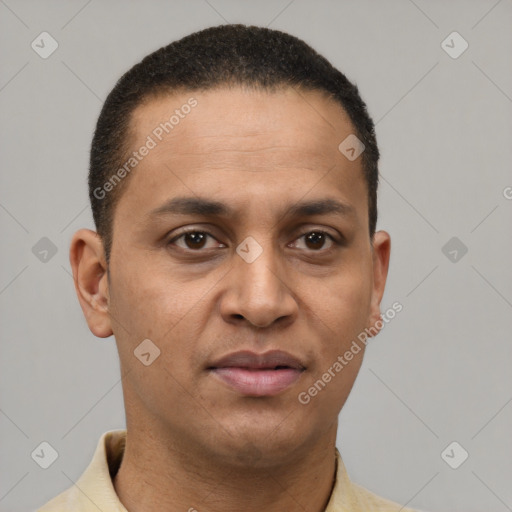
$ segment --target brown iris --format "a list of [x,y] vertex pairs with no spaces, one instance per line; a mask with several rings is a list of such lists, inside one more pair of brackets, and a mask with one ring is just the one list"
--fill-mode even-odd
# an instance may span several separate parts
[[[191,233],[186,233],[184,237],[185,238],[185,242],[189,248],[194,249],[200,249],[204,246],[206,239],[207,235],[205,233],[199,232],[189,232]],[[188,242],[192,241],[192,246],[190,246]]]
[[[325,242],[325,237],[326,237],[325,233],[317,232],[312,232],[305,235],[306,244],[309,248],[316,249],[321,249],[323,246]],[[310,245],[308,244],[312,244],[312,246]]]

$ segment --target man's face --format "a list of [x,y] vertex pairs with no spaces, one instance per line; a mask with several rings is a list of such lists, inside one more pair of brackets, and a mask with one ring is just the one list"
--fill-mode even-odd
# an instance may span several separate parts
[[[123,372],[130,370],[123,382],[128,426],[164,433],[181,449],[196,449],[227,459],[256,452],[263,462],[311,447],[322,436],[335,436],[338,414],[349,394],[362,361],[363,349],[306,405],[297,399],[300,393],[308,390],[350,347],[357,335],[376,320],[383,284],[375,285],[375,266],[368,229],[367,189],[362,175],[361,158],[350,162],[337,147],[354,129],[340,106],[315,92],[299,92],[289,89],[274,93],[220,89],[153,99],[138,108],[132,120],[135,131],[133,150],[142,146],[150,134],[157,144],[134,170],[115,210],[110,266],[109,307]],[[160,142],[153,134],[156,128],[192,97],[198,102]],[[146,367],[133,352],[147,338],[160,350],[160,356]],[[181,203],[181,209],[170,209],[178,197],[223,204],[225,212],[190,207],[192,202]],[[329,200],[346,206],[338,209],[297,210],[303,203]],[[275,357],[263,357],[270,351],[283,351]]]

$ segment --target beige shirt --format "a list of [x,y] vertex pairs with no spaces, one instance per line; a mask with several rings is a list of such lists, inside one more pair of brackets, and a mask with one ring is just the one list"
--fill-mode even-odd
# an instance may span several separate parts
[[[58,495],[43,506],[36,512],[99,512],[128,512],[119,499],[115,491],[112,480],[120,465],[124,451],[126,435],[126,430],[113,430],[104,433],[99,441],[92,460],[89,465],[75,485]],[[380,497],[350,481],[340,455],[336,449],[337,464],[336,481],[327,506],[324,512],[415,512],[410,509],[405,509],[400,505]]]

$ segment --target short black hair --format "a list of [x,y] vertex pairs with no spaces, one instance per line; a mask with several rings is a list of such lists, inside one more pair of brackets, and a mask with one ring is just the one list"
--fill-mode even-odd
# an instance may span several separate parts
[[369,228],[370,238],[374,236],[377,220],[378,150],[373,122],[356,86],[304,41],[281,31],[261,27],[238,24],[230,24],[212,27],[193,33],[146,56],[119,79],[105,101],[98,119],[91,146],[89,176],[89,195],[96,229],[102,240],[108,264],[113,238],[113,219],[115,207],[128,180],[128,176],[108,188],[103,188],[129,157],[133,128],[130,123],[132,114],[137,107],[150,98],[182,91],[202,91],[223,86],[239,86],[271,91],[291,87],[306,91],[319,91],[340,104],[351,120],[355,134],[364,143],[365,149],[361,156],[363,172],[368,194]]

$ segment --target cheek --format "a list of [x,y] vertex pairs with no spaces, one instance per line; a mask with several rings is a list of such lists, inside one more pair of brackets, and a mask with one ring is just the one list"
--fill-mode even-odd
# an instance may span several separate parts
[[[164,296],[162,292],[163,284],[150,273],[137,268],[130,268],[130,264],[122,267],[112,279],[111,310],[115,320],[123,329],[122,334],[135,340],[141,338],[155,338],[161,335],[161,320],[166,317],[166,312],[175,311],[172,304],[166,304],[172,294]],[[168,321],[171,326],[174,318],[168,316]]]
[[198,299],[191,288],[186,286],[168,272],[164,272],[150,263],[150,256],[141,263],[126,261],[118,267],[112,279],[112,287],[111,302],[113,313],[119,316],[118,320],[134,336],[139,336],[160,338],[175,325],[187,310],[191,309]]
[[204,309],[212,283],[205,278],[186,282],[180,275],[158,266],[149,264],[150,259],[148,255],[143,266],[125,261],[123,266],[118,266],[112,277],[110,309],[111,307],[113,329],[122,362],[127,369],[133,365],[139,370],[139,362],[134,357],[134,352],[143,340],[149,339],[161,351],[154,364],[168,369],[178,377],[190,367],[192,355],[197,352],[196,342],[201,338],[201,332],[204,328],[204,322],[210,317]]
[[123,371],[129,373],[128,396],[133,398],[137,395],[155,414],[169,403],[178,404],[184,411],[188,408],[182,386],[187,386],[187,369],[190,365],[188,360],[194,351],[192,343],[196,338],[190,323],[198,298],[191,293],[184,293],[182,284],[177,280],[148,269],[149,265],[137,267],[128,265],[118,269],[112,279],[111,310],[115,336]]
[[309,304],[314,314],[313,318],[318,317],[316,321],[324,324],[327,338],[331,341],[326,344],[326,352],[330,353],[341,350],[365,328],[370,314],[371,294],[371,279],[368,273],[367,264],[362,262],[352,266],[347,266],[338,276],[323,283],[317,283],[314,302],[311,298]]
[[371,267],[368,258],[360,257],[348,262],[336,278],[328,281],[317,289],[314,315],[311,320],[316,324],[315,331],[321,330],[321,337],[316,355],[317,363],[312,370],[310,378],[305,381],[303,389],[303,402],[309,400],[306,406],[311,408],[327,422],[334,421],[345,402],[351,390],[360,369],[366,345],[358,340],[358,335],[363,332],[370,314],[371,286]]
[[298,402],[307,407],[312,416],[322,418],[322,423],[328,425],[336,419],[352,388],[361,366],[366,345],[360,342],[358,337],[365,327],[369,312],[370,297],[366,281],[358,279],[341,280],[318,295],[322,300],[317,302],[312,319],[313,325],[312,329],[319,336],[315,351],[311,355],[315,361],[310,373],[301,387]]

